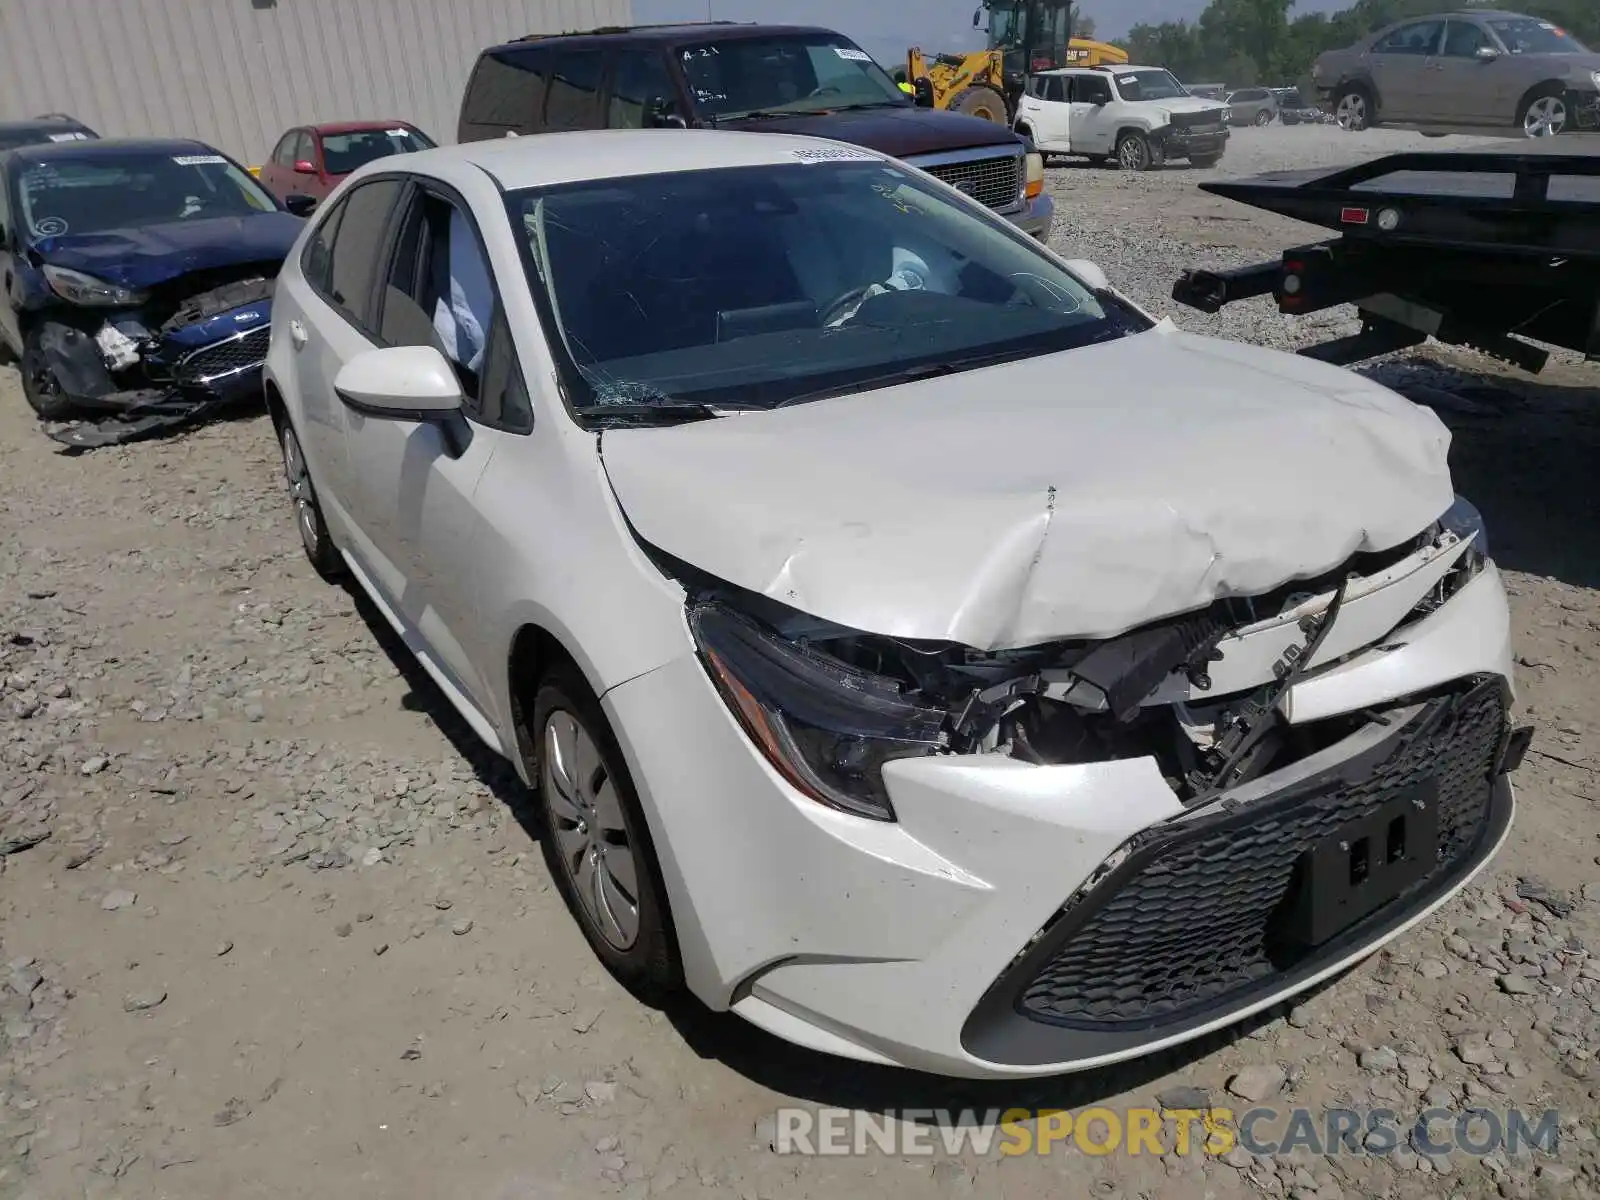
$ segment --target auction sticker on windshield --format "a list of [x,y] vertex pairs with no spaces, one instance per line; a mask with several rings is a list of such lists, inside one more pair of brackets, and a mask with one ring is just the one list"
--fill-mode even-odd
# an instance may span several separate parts
[[65,142],[79,140],[88,140],[87,135],[81,132],[73,132],[50,134],[48,139],[52,142]]
[[851,147],[841,146],[839,147],[803,147],[791,151],[792,156],[801,162],[812,163],[839,161],[877,161],[877,157],[869,152]]
[[852,48],[836,47],[835,52],[839,58],[851,61],[868,62],[872,61],[871,56],[864,51]]
[[219,155],[188,155],[184,156],[174,156],[172,161],[178,165],[185,166],[210,165],[223,165],[227,163],[227,159]]

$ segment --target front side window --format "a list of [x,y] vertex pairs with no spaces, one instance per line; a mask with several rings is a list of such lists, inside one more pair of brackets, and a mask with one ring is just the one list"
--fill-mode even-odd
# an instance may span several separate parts
[[191,153],[152,153],[146,150],[101,153],[79,159],[46,158],[18,163],[21,225],[30,238],[96,233],[161,224],[253,215],[278,209],[270,194],[247,172],[220,154],[199,149]]
[[942,373],[1062,351],[1124,336],[1149,326],[1141,315],[1112,298],[1097,295],[1024,237],[999,221],[949,198],[908,170],[844,150],[799,156],[793,164],[631,177],[515,192],[507,198],[513,227],[526,238],[531,285],[545,310],[555,353],[565,362],[579,414],[604,416],[606,407],[696,405],[764,409],[836,391],[862,390],[925,373]]
[[1564,29],[1551,22],[1527,17],[1488,18],[1487,23],[1511,54],[1588,54],[1586,47]]
[[1492,47],[1492,43],[1483,28],[1473,22],[1456,19],[1448,20],[1442,54],[1447,57],[1468,58],[1475,57],[1479,50],[1488,47]]
[[1175,99],[1188,96],[1188,92],[1178,80],[1167,71],[1151,69],[1117,74],[1115,78],[1118,90],[1125,101],[1146,101]]
[[1112,98],[1111,85],[1105,78],[1098,76],[1084,75],[1073,77],[1071,97],[1074,102],[1098,105],[1109,103]]
[[604,62],[603,52],[597,49],[571,51],[555,54],[548,82],[545,121],[547,131],[586,130],[600,127],[602,117],[599,102]]
[[477,400],[490,327],[496,310],[496,295],[486,256],[476,230],[460,208],[446,198],[421,191],[403,223],[387,278],[380,334],[381,340],[390,345],[433,345],[453,363],[468,399]]
[[327,294],[331,288],[332,247],[345,209],[345,201],[341,200],[337,205],[322,214],[302,251],[301,264],[302,273],[311,287],[320,293]]
[[613,59],[613,79],[608,124],[609,128],[649,128],[659,126],[667,116],[679,116],[676,91],[661,53],[652,47],[620,50]]
[[295,148],[298,136],[298,132],[291,132],[283,136],[273,153],[272,160],[276,165],[292,167],[295,161]]
[[1443,32],[1443,22],[1434,20],[1409,23],[1398,28],[1378,42],[1373,49],[1373,53],[1415,56],[1430,56],[1437,52]]
[[821,33],[733,39],[681,49],[682,68],[698,111],[707,118],[738,118],[760,113],[808,113],[870,107],[909,107],[912,103],[870,56],[842,35]]
[[418,131],[408,126],[395,126],[388,128],[322,134],[322,141],[325,169],[330,176],[343,176],[351,173],[370,162],[387,157],[432,148],[433,143]]

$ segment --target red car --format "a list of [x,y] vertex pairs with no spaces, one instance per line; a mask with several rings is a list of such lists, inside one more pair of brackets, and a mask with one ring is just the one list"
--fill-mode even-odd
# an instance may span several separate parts
[[308,125],[286,131],[259,172],[260,182],[281,201],[299,193],[320,202],[349,174],[370,161],[383,157],[431,148],[436,144],[416,127],[404,121],[368,121]]

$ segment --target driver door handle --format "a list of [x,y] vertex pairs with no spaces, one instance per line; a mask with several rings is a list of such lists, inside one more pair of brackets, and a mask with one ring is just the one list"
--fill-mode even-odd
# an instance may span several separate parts
[[308,337],[304,324],[297,320],[292,320],[289,324],[289,334],[292,345],[297,350],[302,350],[307,345]]

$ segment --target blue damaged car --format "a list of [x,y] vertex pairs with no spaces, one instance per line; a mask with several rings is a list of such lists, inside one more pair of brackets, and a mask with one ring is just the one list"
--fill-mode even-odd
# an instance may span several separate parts
[[227,406],[261,396],[261,368],[270,340],[272,290],[278,270],[299,232],[304,212],[289,212],[240,165],[210,147],[193,141],[104,139],[34,145],[0,153],[0,339],[20,361],[24,394],[55,440],[83,449],[157,435],[199,421]]

